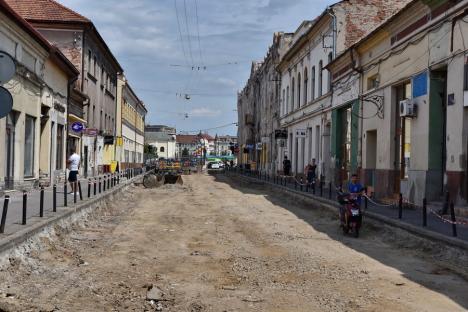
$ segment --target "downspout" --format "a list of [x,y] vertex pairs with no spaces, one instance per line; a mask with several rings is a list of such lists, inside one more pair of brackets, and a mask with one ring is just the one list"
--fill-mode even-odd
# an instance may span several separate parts
[[327,12],[332,18],[332,25],[333,43],[333,58],[337,57],[336,56],[337,51],[336,47],[337,37],[337,18],[331,6],[327,7]]

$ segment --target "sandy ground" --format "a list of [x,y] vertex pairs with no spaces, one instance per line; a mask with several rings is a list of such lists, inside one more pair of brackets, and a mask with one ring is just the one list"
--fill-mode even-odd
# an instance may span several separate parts
[[31,251],[26,257],[12,257],[9,264],[0,270],[0,311],[263,311],[452,311],[465,311],[468,307],[468,282],[440,265],[439,261],[430,256],[431,250],[422,251],[418,243],[397,243],[390,232],[369,226],[365,227],[360,238],[342,237],[334,215],[282,199],[280,194],[272,194],[250,185],[234,183],[222,176],[193,175],[185,178],[185,186],[167,186],[154,190],[147,190],[137,186],[81,224],[67,231],[56,228],[56,235],[42,238],[41,249]]

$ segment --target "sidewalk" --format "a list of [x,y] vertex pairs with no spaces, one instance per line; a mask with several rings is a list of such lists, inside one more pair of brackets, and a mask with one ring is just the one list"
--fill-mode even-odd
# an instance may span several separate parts
[[[53,213],[53,186],[44,188],[43,218],[40,217],[40,199],[41,189],[33,189],[27,192],[26,211],[26,225],[22,225],[23,213],[23,193],[18,191],[11,192],[0,197],[0,214],[2,214],[5,204],[7,196],[9,196],[7,213],[5,223],[4,234],[0,234],[0,239],[26,229],[33,224],[41,220],[45,220],[59,213],[73,208],[86,202],[104,195],[138,176],[136,170],[131,176],[129,172],[130,179],[127,179],[126,173],[121,173],[120,178],[116,174],[112,176],[116,179],[113,181],[109,180],[107,176],[96,177],[96,195],[94,195],[94,184],[90,185],[90,196],[88,199],[88,179],[80,179],[82,191],[82,200],[80,200],[80,195],[76,194],[76,204],[74,194],[71,193],[71,188],[69,182],[67,185],[67,192],[66,196],[67,204],[65,208],[65,202],[64,185],[57,185],[56,194],[56,205],[57,213]],[[101,192],[99,192],[99,178],[101,178]],[[120,183],[117,184],[117,178],[119,178]],[[90,181],[94,183],[94,177]],[[107,182],[104,188],[104,181]]]
[[[428,209],[427,216],[427,226],[423,228],[423,212],[421,208],[415,207],[410,208],[406,207],[403,208],[402,219],[399,219],[399,210],[397,205],[392,206],[378,205],[378,202],[374,203],[368,201],[367,210],[364,210],[364,217],[366,211],[391,219],[402,224],[406,224],[449,237],[453,237],[452,228],[451,224],[443,221],[442,219],[435,215]],[[288,189],[300,192],[305,196],[312,198],[317,198],[329,200],[333,204],[338,207],[337,199],[337,193],[334,187],[328,185],[324,186],[322,192],[319,185],[317,185],[314,196],[312,188],[301,187],[297,181],[295,182],[293,177],[286,179],[271,177],[264,175],[259,175],[258,173],[236,172],[234,173],[258,180],[274,185],[281,186]],[[468,242],[468,225],[456,225],[457,239]],[[445,218],[450,219],[450,217],[444,216]],[[364,199],[363,201],[363,209],[364,207]]]

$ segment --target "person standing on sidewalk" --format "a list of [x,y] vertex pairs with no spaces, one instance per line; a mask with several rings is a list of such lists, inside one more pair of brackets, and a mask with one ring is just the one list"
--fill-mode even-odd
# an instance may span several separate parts
[[72,193],[76,193],[77,192],[76,187],[76,183],[78,179],[78,175],[80,164],[80,156],[76,153],[75,149],[72,149],[72,154],[68,160],[69,170],[70,170],[68,180],[70,182]]
[[315,159],[312,159],[312,162],[306,166],[304,172],[306,175],[308,184],[311,185],[314,183],[315,183],[316,177],[316,172],[317,168],[316,161]]
[[289,176],[290,174],[291,167],[291,163],[287,156],[284,156],[283,164],[283,168],[284,174],[285,176]]

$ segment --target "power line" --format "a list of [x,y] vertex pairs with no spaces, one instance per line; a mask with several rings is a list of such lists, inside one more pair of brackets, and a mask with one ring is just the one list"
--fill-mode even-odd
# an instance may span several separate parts
[[174,0],[174,3],[176,15],[178,27],[178,29],[180,40],[181,43],[184,56],[185,63],[188,65],[187,58],[187,54],[185,48],[184,42],[183,41],[183,37],[181,29],[181,25],[179,15],[177,4],[177,0]]
[[201,44],[200,35],[199,24],[198,7],[198,0],[195,0],[195,9],[196,17],[197,35],[199,49],[199,53],[200,59],[201,64],[204,64],[204,60],[203,60]]
[[225,128],[235,125],[237,126],[237,122],[232,122],[234,123],[231,123],[215,127],[206,129],[195,130],[187,131],[182,131],[180,132],[189,133],[194,133],[205,132],[209,131],[214,130]]
[[186,0],[184,0],[184,7],[185,23],[187,34],[187,38],[189,47],[189,51],[191,60],[191,63],[193,66],[194,62],[192,50],[191,39],[191,35],[189,29],[188,20],[187,9]]

